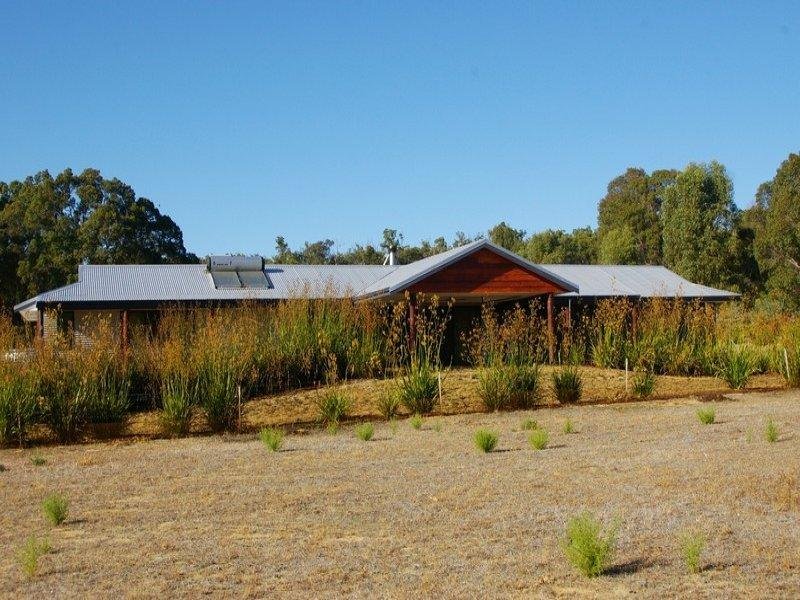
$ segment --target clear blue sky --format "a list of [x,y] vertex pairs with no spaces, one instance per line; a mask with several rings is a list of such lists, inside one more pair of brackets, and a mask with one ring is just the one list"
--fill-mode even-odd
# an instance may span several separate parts
[[484,231],[501,220],[528,231],[596,225],[596,204],[609,181],[628,167],[679,168],[691,161],[721,160],[733,178],[738,205],[749,206],[755,190],[791,151],[800,151],[800,3],[563,3],[378,3],[6,2],[0,11],[3,39],[0,54],[0,180],[18,179],[43,169],[98,167],[106,177],[119,177],[154,202],[182,226],[187,247],[196,252],[274,252],[274,237],[282,234],[293,245],[330,236],[342,250],[357,242],[378,242],[384,227],[401,229],[408,241]]

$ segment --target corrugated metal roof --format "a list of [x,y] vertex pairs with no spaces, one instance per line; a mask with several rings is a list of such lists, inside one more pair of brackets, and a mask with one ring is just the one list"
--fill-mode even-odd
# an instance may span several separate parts
[[431,274],[482,248],[488,247],[515,262],[572,291],[560,295],[568,297],[606,297],[610,296],[675,297],[718,299],[736,298],[737,294],[692,283],[664,267],[656,266],[555,265],[535,265],[485,240],[481,240],[407,265],[391,266],[361,265],[264,265],[268,288],[216,288],[205,264],[177,265],[80,265],[78,282],[40,294],[16,306],[17,311],[30,309],[40,302],[50,304],[67,303],[216,301],[252,299],[264,300],[298,297],[375,297],[398,293]]
[[736,298],[738,294],[693,283],[685,279],[663,266],[631,265],[575,265],[551,264],[542,266],[546,269],[577,284],[580,292],[561,294],[560,296],[574,297],[578,296],[587,297],[636,296],[641,297],[674,297],[715,299]]

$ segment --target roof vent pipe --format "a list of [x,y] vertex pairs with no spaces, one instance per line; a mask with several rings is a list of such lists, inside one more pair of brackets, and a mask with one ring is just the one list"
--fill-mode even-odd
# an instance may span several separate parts
[[383,265],[387,265],[394,266],[397,264],[396,259],[396,246],[389,247],[389,251],[384,260]]

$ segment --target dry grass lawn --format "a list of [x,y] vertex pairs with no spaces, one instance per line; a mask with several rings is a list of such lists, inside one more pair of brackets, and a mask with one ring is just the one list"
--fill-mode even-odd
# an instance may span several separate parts
[[[246,597],[565,597],[626,596],[633,592],[646,597],[797,597],[800,592],[800,392],[785,391],[740,395],[714,402],[719,423],[705,427],[696,420],[697,399],[552,408],[521,412],[433,417],[417,432],[405,421],[377,424],[374,442],[360,442],[348,424],[336,436],[317,431],[287,437],[285,451],[270,454],[252,435],[121,442],[0,452],[0,575],[1,597],[195,597],[200,595]],[[559,544],[567,518],[587,508],[606,520],[620,519],[619,548],[610,573],[593,581],[582,578],[567,564]],[[27,581],[13,554],[31,533],[48,537],[54,551],[42,558],[38,575]],[[708,540],[700,575],[686,575],[677,548],[680,534],[690,530],[703,532]],[[62,491],[71,500],[70,518],[57,528],[47,526],[39,503],[51,491]],[[529,448],[520,423],[530,417],[551,432],[551,447],[537,453]],[[490,427],[500,434],[498,451],[484,455],[473,449],[472,434],[479,427]],[[766,418],[774,419],[781,438],[771,445],[762,438]],[[576,425],[575,434],[560,433],[567,417]],[[38,452],[48,460],[36,468],[29,459]]]

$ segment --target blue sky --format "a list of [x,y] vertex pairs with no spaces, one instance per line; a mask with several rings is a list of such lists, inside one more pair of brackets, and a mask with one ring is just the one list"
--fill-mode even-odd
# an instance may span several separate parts
[[0,58],[0,180],[18,179],[43,169],[98,167],[105,176],[123,179],[173,217],[183,229],[187,247],[196,252],[274,252],[274,237],[283,234],[292,245],[329,236],[342,250],[357,242],[378,242],[384,227],[399,228],[409,241],[483,231],[501,220],[528,231],[596,225],[596,205],[609,181],[628,167],[679,168],[691,161],[721,160],[733,178],[737,204],[748,207],[759,183],[772,177],[781,161],[800,148],[800,3],[493,3],[446,3],[36,2],[3,2],[0,23],[4,36]]

